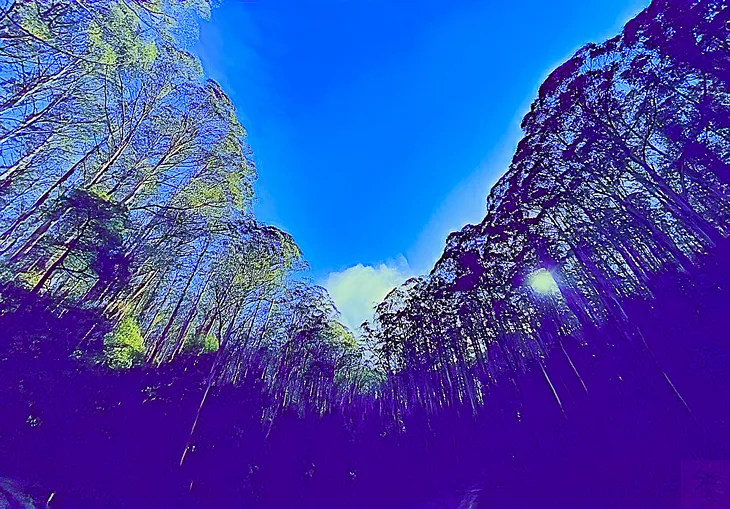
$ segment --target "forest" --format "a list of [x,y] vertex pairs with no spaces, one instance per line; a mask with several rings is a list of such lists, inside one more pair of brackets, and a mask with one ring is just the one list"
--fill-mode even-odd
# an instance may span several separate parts
[[654,0],[613,39],[583,47],[547,77],[522,124],[523,136],[506,171],[486,199],[486,217],[448,236],[444,253],[430,272],[391,291],[358,333],[344,326],[327,291],[310,280],[301,251],[290,234],[255,218],[255,159],[233,104],[219,84],[207,77],[190,49],[199,23],[215,7],[207,0],[3,0],[0,11],[0,507],[675,507],[690,496],[679,473],[706,460],[730,460],[730,355],[725,320],[730,308],[730,8],[724,0]]

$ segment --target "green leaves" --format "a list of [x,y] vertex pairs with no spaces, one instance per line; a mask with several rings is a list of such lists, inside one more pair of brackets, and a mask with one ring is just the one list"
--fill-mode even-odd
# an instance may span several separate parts
[[117,63],[118,54],[113,46],[104,35],[102,27],[95,21],[90,21],[88,28],[89,49],[91,54],[95,61],[105,65],[111,66]]
[[139,327],[133,318],[129,317],[123,319],[116,327],[113,331],[104,336],[104,363],[112,369],[128,369],[141,361],[144,349],[143,340]]
[[156,42],[152,41],[143,44],[139,52],[139,60],[142,68],[146,69],[150,69],[157,58],[159,54]]
[[18,23],[23,29],[34,37],[42,41],[49,42],[53,39],[53,35],[48,25],[43,19],[40,12],[40,5],[35,2],[20,2],[18,8]]
[[158,56],[157,42],[149,38],[148,27],[144,26],[139,14],[124,1],[113,1],[108,4],[108,9],[94,12],[87,29],[88,33],[89,50],[98,62],[109,66],[122,67],[136,67],[142,71],[149,71]]
[[219,350],[220,346],[218,338],[214,334],[210,333],[204,336],[194,335],[188,337],[183,348],[184,351],[197,354],[202,353],[204,354],[217,352]]
[[[0,21],[0,29],[11,36],[0,39],[0,114],[0,152],[0,278],[24,287],[37,298],[55,302],[52,314],[82,308],[118,325],[103,338],[103,364],[113,369],[127,369],[139,363],[166,363],[182,353],[216,355],[214,379],[239,383],[243,373],[259,373],[272,388],[270,393],[291,390],[299,376],[317,396],[298,393],[296,400],[316,399],[318,411],[326,407],[327,384],[336,383],[338,392],[350,390],[362,353],[353,335],[337,321],[337,314],[325,291],[300,277],[306,265],[296,241],[283,230],[255,221],[252,210],[256,168],[234,105],[217,82],[204,79],[200,61],[187,50],[197,31],[198,16],[209,16],[209,0],[129,0],[44,2],[20,0]],[[298,374],[283,378],[273,367],[289,364]],[[290,358],[294,351],[303,353],[299,366]]]

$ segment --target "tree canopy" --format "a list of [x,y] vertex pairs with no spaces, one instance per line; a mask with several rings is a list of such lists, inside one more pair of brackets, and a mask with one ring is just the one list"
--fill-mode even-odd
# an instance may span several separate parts
[[590,337],[590,329],[607,323],[636,339],[620,302],[630,296],[650,297],[657,274],[690,271],[697,256],[707,252],[730,232],[730,94],[728,69],[730,12],[724,2],[656,0],[626,26],[622,34],[601,44],[588,44],[550,74],[521,124],[524,133],[508,170],[489,193],[485,220],[448,236],[445,251],[428,276],[407,282],[380,303],[368,333],[391,380],[386,395],[394,416],[420,405],[433,410],[454,405],[481,406],[490,387],[503,375],[514,378],[530,368],[544,369],[549,355],[565,355],[581,378],[565,347],[568,343],[583,348],[599,348],[601,339]]
[[[730,219],[730,7],[722,0],[656,0],[607,42],[587,45],[549,75],[521,125],[524,133],[509,167],[487,198],[485,220],[449,235],[444,252],[429,274],[411,279],[389,293],[357,336],[345,327],[327,290],[307,279],[303,254],[290,234],[258,220],[253,212],[256,166],[232,102],[188,50],[200,19],[212,8],[208,0],[8,0],[0,9],[0,401],[0,459],[18,472],[62,488],[70,506],[257,506],[303,506],[304,492],[322,508],[324,492],[341,507],[409,506],[415,497],[391,496],[387,488],[429,491],[489,473],[496,479],[514,467],[516,453],[538,466],[542,488],[497,493],[494,500],[546,502],[553,480],[597,504],[591,488],[619,482],[590,479],[590,470],[634,475],[644,469],[649,483],[665,482],[655,471],[699,452],[727,448],[727,350],[725,324],[706,323],[699,309],[716,319],[727,311]],[[607,399],[615,396],[614,367],[648,371],[646,363],[660,364],[649,342],[675,348],[675,369],[696,383],[687,385],[707,417],[698,434],[683,421],[696,416],[662,367],[657,381],[635,375],[631,388],[618,387],[620,401],[580,398],[591,389]],[[537,381],[550,406],[529,397],[532,421],[513,406],[518,380],[528,391]],[[0,500],[32,504],[19,481],[0,477]],[[657,494],[632,478],[626,492],[656,504]],[[632,454],[647,462],[624,470],[604,459]],[[565,425],[563,418],[575,407],[593,414]],[[613,490],[604,502],[616,508],[628,497]]]
[[[349,394],[349,373],[361,350],[337,321],[338,314],[325,292],[297,274],[306,266],[297,245],[288,233],[257,221],[253,213],[255,167],[245,131],[229,98],[216,82],[204,78],[200,63],[187,49],[199,18],[211,9],[207,1],[121,0],[102,2],[16,0],[0,12],[0,269],[2,280],[28,292],[27,299],[46,298],[59,316],[75,308],[97,311],[102,319],[78,333],[85,362],[118,368],[166,363],[181,355],[215,355],[210,382],[242,383],[248,376],[263,376],[282,405],[309,399],[318,412],[332,404],[324,395]],[[292,384],[308,397],[292,397]],[[297,366],[289,365],[296,349]]]
[[524,133],[511,164],[488,197],[486,218],[449,236],[444,254],[429,275],[410,280],[387,296],[358,340],[337,321],[337,310],[325,290],[302,278],[303,256],[290,234],[257,221],[253,213],[255,165],[233,105],[218,83],[204,78],[199,61],[186,49],[199,19],[210,11],[208,2],[120,0],[101,2],[15,0],[0,13],[0,274],[5,284],[47,304],[58,317],[75,309],[95,311],[102,318],[81,332],[76,351],[84,362],[116,367],[159,366],[182,356],[210,355],[215,358],[207,385],[264,380],[273,404],[262,417],[269,421],[288,405],[325,413],[342,406],[364,404],[396,419],[418,406],[432,412],[450,405],[482,406],[490,386],[503,375],[515,377],[531,367],[541,367],[546,379],[545,360],[555,352],[566,357],[581,378],[564,346],[596,347],[587,331],[606,322],[632,336],[621,302],[625,296],[652,296],[652,278],[661,273],[691,271],[695,259],[728,235],[730,184],[728,10],[721,1],[655,1],[613,39],[584,47],[547,77],[522,125]]

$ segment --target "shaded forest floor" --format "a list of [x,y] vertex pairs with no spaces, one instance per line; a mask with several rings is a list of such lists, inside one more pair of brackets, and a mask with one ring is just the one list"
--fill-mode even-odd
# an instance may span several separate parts
[[[217,389],[205,405],[185,463],[180,465],[212,361],[209,356],[189,357],[157,369],[136,368],[125,372],[81,368],[71,355],[81,340],[76,331],[94,315],[69,313],[59,319],[30,305],[7,312],[13,298],[5,296],[0,355],[0,475],[23,480],[40,501],[54,494],[50,507],[354,507],[433,508],[437,507],[652,508],[695,507],[696,500],[722,497],[719,482],[697,470],[695,460],[730,460],[730,346],[727,321],[730,316],[730,244],[724,244],[702,260],[694,274],[657,276],[653,301],[624,301],[629,321],[641,334],[627,335],[610,326],[584,332],[588,347],[569,340],[563,343],[581,378],[558,349],[546,367],[563,409],[539,368],[513,382],[505,379],[494,388],[485,409],[475,418],[468,409],[449,409],[436,416],[413,415],[404,420],[405,432],[396,430],[385,418],[350,414],[300,417],[295,411],[279,416],[270,430],[260,425],[263,400],[257,387]],[[682,495],[682,466],[686,485]]]

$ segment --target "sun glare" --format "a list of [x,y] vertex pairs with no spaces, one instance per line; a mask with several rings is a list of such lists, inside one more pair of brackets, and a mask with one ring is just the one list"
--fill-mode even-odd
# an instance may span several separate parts
[[552,294],[559,293],[559,288],[551,273],[545,269],[540,269],[530,274],[528,281],[529,286],[538,294],[548,295]]

